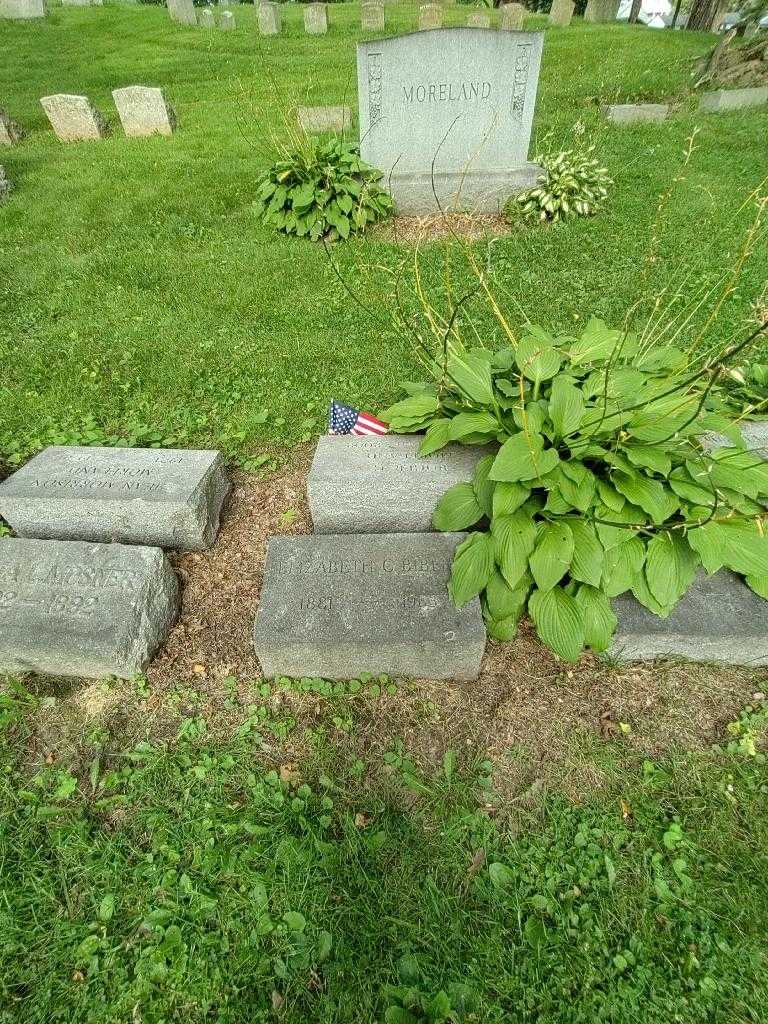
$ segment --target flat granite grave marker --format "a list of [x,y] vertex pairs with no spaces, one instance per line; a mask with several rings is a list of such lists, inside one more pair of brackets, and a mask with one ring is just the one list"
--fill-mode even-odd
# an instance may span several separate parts
[[380,32],[385,30],[385,12],[383,3],[376,3],[366,2],[361,5],[361,28],[365,31],[373,31]]
[[162,89],[136,85],[113,90],[112,95],[126,137],[147,137],[157,134],[171,136],[176,128],[176,117],[173,109],[167,101]]
[[197,19],[193,0],[167,0],[167,6],[170,18],[177,23],[190,26],[197,26]]
[[45,0],[0,0],[0,19],[25,20],[40,18],[44,18],[47,14]]
[[454,443],[428,457],[418,456],[419,436],[394,434],[383,437],[326,436],[320,437],[308,478],[308,496],[315,532],[320,534],[413,533],[432,530],[432,517],[439,499],[453,485],[471,480],[477,463],[492,449],[482,446],[462,446]]
[[40,102],[57,137],[63,142],[94,141],[104,138],[108,133],[108,126],[104,118],[91,104],[86,96],[63,94],[57,94],[41,98]]
[[468,15],[466,23],[467,27],[489,29],[490,27],[490,16],[484,13],[476,12]]
[[447,589],[454,551],[464,534],[369,535],[276,537],[269,540],[263,586],[254,629],[255,649],[265,676],[318,676],[334,679],[354,678],[364,671],[413,677],[471,679],[478,677],[485,644],[485,631],[477,598],[461,609],[454,608]]
[[0,540],[0,672],[38,672],[96,678],[111,675],[129,679],[144,669],[178,617],[179,585],[167,557],[157,548],[66,541],[8,539]]
[[535,185],[542,168],[527,161],[544,33],[512,33],[481,29],[458,28],[418,32],[399,37],[359,43],[357,52],[360,138],[362,158],[383,171],[382,184],[390,189],[400,214],[433,214],[446,209],[498,212],[510,195]]
[[266,2],[258,4],[258,24],[260,35],[275,35],[280,33],[281,27],[281,21],[279,5],[273,2]]
[[216,451],[72,447],[48,447],[0,485],[0,513],[20,536],[142,544],[186,550],[203,550],[211,545],[218,531],[220,510],[229,488],[221,455]]
[[549,16],[549,24],[555,27],[568,27],[571,23],[575,5],[573,0],[553,0]]
[[299,107],[297,113],[298,122],[303,131],[307,133],[340,132],[348,130],[351,126],[352,116],[350,106],[323,106],[321,107]]
[[443,15],[443,9],[441,4],[433,3],[421,5],[419,8],[419,16],[418,27],[420,31],[438,29],[442,27]]
[[648,660],[670,656],[675,656],[697,661],[750,665],[768,664],[768,602],[753,593],[739,576],[727,570],[721,570],[711,577],[700,571],[689,590],[665,620],[654,615],[628,593],[613,600],[613,607],[618,619],[618,626],[609,656],[622,660]]
[[626,124],[638,122],[660,122],[666,119],[669,113],[669,104],[617,104],[615,105],[605,105],[602,109],[604,114],[609,121],[620,124]]
[[328,22],[327,7],[325,3],[310,3],[305,6],[304,11],[304,22],[305,32],[309,34],[326,34],[328,27]]
[[758,87],[710,91],[702,94],[699,104],[699,110],[703,112],[721,112],[765,105],[768,101],[768,85]]
[[19,125],[11,119],[5,110],[0,109],[0,145],[15,145],[19,143],[23,137],[23,132]]
[[509,3],[502,6],[501,11],[501,30],[506,31],[521,31],[523,28],[523,24],[525,13],[525,9],[523,5],[519,3]]

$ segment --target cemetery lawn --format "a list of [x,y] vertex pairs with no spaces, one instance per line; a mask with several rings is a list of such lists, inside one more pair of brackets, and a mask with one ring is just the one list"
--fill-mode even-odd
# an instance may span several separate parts
[[[234,33],[208,32],[173,25],[162,7],[109,5],[101,9],[54,9],[45,23],[0,23],[0,102],[28,131],[28,140],[0,157],[16,190],[0,214],[0,455],[16,460],[52,441],[153,443],[219,447],[248,466],[259,453],[276,453],[321,429],[330,397],[377,411],[392,402],[399,381],[416,373],[408,341],[350,299],[320,246],[279,236],[256,221],[253,183],[271,160],[271,135],[282,136],[282,111],[300,104],[356,104],[354,41],[360,37],[358,4],[333,5],[328,36],[304,36],[299,6],[283,9],[284,34],[260,41],[251,7],[240,7]],[[689,93],[691,60],[712,46],[709,35],[652,32],[643,28],[576,24],[546,34],[533,149],[555,150],[573,145],[575,124],[583,125],[616,182],[606,214],[556,230],[528,230],[476,248],[484,261],[490,256],[496,286],[509,292],[510,314],[562,330],[594,313],[617,325],[644,289],[643,272],[659,196],[680,171],[688,138],[697,129],[695,153],[668,206],[657,256],[645,281],[649,295],[676,284],[687,298],[716,283],[737,258],[741,230],[754,212],[746,199],[764,177],[768,112],[756,110],[717,116],[698,115]],[[134,83],[163,86],[179,112],[180,128],[174,139],[128,140],[119,128],[104,142],[61,145],[48,126],[38,98],[55,92],[85,93],[114,124],[117,120],[110,90]],[[404,252],[380,235],[334,248],[336,263],[364,304],[380,313],[389,307],[378,286],[385,275],[364,268],[396,266]],[[636,100],[680,102],[679,112],[664,124],[609,128],[599,114],[598,103]],[[758,252],[721,313],[712,337],[722,341],[745,324],[764,275]],[[403,6],[386,11],[392,32],[412,27],[416,10]],[[478,308],[478,327],[493,342],[495,328]],[[447,12],[448,23],[460,23],[467,11],[460,6]],[[703,308],[690,331],[707,317]]]

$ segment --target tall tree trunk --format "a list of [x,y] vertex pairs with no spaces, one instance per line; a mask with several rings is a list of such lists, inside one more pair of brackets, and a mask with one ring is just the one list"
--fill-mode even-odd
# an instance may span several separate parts
[[631,25],[637,22],[641,10],[642,0],[632,0],[632,4],[628,20]]
[[705,31],[711,31],[717,27],[717,23],[721,18],[726,9],[721,0],[694,0],[688,20],[687,26],[688,30]]

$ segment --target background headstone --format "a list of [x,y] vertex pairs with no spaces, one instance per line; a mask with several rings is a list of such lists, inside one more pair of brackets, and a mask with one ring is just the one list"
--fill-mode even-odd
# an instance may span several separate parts
[[204,7],[198,11],[197,19],[197,23],[199,27],[207,29],[212,29],[216,27],[216,23],[214,11],[211,7]]
[[427,457],[417,455],[421,438],[416,435],[392,435],[382,437],[326,436],[320,437],[308,478],[308,496],[315,532],[324,534],[409,533],[432,530],[432,516],[439,500],[451,486],[471,480],[478,461],[491,450],[485,447],[453,444]]
[[588,0],[584,15],[584,21],[592,23],[606,23],[615,21],[618,8],[618,0]]
[[502,6],[501,11],[501,29],[505,31],[522,31],[524,19],[526,11],[523,5],[519,3],[509,3]]
[[379,2],[364,2],[361,6],[361,28],[365,31],[384,31],[385,25],[385,15],[384,4]]
[[432,214],[440,211],[433,192],[433,183],[443,209],[498,212],[511,194],[533,186],[542,170],[527,160],[544,33],[467,32],[459,27],[360,43],[357,52],[360,139],[362,158],[380,169],[401,214]]
[[490,27],[490,17],[487,13],[475,12],[468,15],[466,23],[467,27],[489,29]]
[[108,126],[101,114],[93,107],[86,96],[63,94],[57,94],[41,98],[40,102],[57,137],[63,142],[98,140],[104,138],[108,133]]
[[572,18],[575,5],[573,0],[553,0],[549,16],[549,22],[552,26],[559,27],[568,27],[571,23]]
[[665,120],[669,113],[669,104],[619,104],[617,105],[607,105],[602,108],[607,119],[615,123],[624,124],[639,122],[659,122]]
[[323,3],[310,3],[305,6],[304,11],[304,21],[305,31],[309,34],[326,34],[328,26],[327,4]]
[[0,484],[0,513],[20,536],[142,544],[186,550],[203,550],[211,545],[218,530],[221,507],[229,489],[221,455],[215,451],[72,447],[49,447]]
[[348,130],[351,126],[352,116],[351,109],[347,106],[322,106],[320,107],[299,107],[297,113],[299,125],[306,133],[340,132]]
[[6,111],[0,109],[0,145],[14,145],[20,142],[23,137],[23,132],[19,125],[9,117]]
[[42,18],[46,16],[46,9],[45,0],[0,0],[0,19],[29,20],[31,19]]
[[618,619],[618,627],[609,656],[622,660],[646,660],[671,656],[682,657],[697,661],[752,665],[768,664],[768,603],[750,590],[740,577],[726,570],[721,570],[712,577],[700,572],[689,590],[665,620],[645,609],[629,592],[613,600],[613,607]]
[[461,609],[455,609],[447,589],[454,552],[462,534],[370,535],[361,536],[299,536],[270,538],[261,596],[254,629],[255,648],[265,676],[318,676],[342,679],[368,672],[414,677],[472,679],[478,676],[485,645],[485,632],[477,598]]
[[197,26],[197,21],[196,12],[194,7],[193,0],[166,0],[170,18],[174,21],[178,23],[190,26]]
[[281,19],[279,5],[273,2],[266,2],[258,4],[258,20],[259,32],[263,35],[275,35],[280,33],[281,27]]
[[4,200],[9,194],[12,188],[10,181],[7,179],[5,170],[1,164],[0,167],[0,201]]
[[64,6],[91,6],[94,0],[60,0]]
[[219,15],[219,26],[221,30],[226,31],[235,30],[235,14],[230,10],[223,10]]
[[130,679],[145,668],[176,620],[179,604],[177,579],[164,553],[156,548],[60,541],[5,539],[0,540],[0,672],[36,672],[97,678],[109,675]]
[[418,27],[420,31],[425,30],[438,29],[442,27],[443,17],[443,8],[441,4],[433,3],[424,4],[419,7],[419,18]]
[[740,109],[748,107],[765,105],[768,101],[768,86],[761,87],[721,90],[713,91],[702,94],[699,104],[699,110],[703,112],[716,112]]
[[165,98],[162,89],[135,85],[113,90],[112,95],[125,135],[129,137],[145,137],[157,134],[171,136],[176,128],[176,119],[174,111]]

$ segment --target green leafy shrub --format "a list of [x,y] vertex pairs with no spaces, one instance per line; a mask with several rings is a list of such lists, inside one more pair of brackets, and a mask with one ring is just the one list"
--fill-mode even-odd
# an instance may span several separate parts
[[339,139],[334,138],[321,141],[305,139],[290,153],[271,167],[259,180],[257,210],[264,222],[284,232],[313,240],[347,238],[352,234],[362,232],[370,225],[392,215],[394,207],[391,197],[378,184],[382,174],[362,160],[357,149]]
[[731,368],[722,373],[720,379],[720,395],[725,403],[741,415],[754,418],[768,418],[768,365],[754,362],[743,366]]
[[528,222],[556,222],[579,216],[591,216],[598,212],[607,198],[608,187],[613,183],[606,168],[600,166],[597,160],[591,157],[591,148],[583,152],[571,151],[536,158],[544,169],[535,187],[511,198],[506,204],[505,212],[510,221],[521,215]]
[[[449,532],[474,529],[456,551],[449,589],[457,607],[480,595],[489,634],[501,640],[511,640],[526,609],[542,641],[564,660],[575,661],[585,646],[599,652],[608,648],[617,624],[610,599],[629,590],[651,612],[666,618],[690,586],[700,566],[710,575],[725,566],[742,575],[757,594],[768,598],[768,548],[763,501],[768,495],[768,464],[743,447],[738,428],[726,417],[705,409],[707,371],[691,372],[686,354],[673,346],[645,347],[631,334],[615,330],[593,317],[579,337],[557,336],[530,324],[513,346],[494,351],[451,343],[431,366],[436,384],[408,385],[409,396],[381,414],[395,432],[426,432],[419,451],[427,456],[453,441],[473,445],[490,443],[494,450],[480,460],[473,480],[451,488],[440,501],[433,518],[436,529]],[[707,453],[698,437],[710,430],[726,435],[729,445]]]

